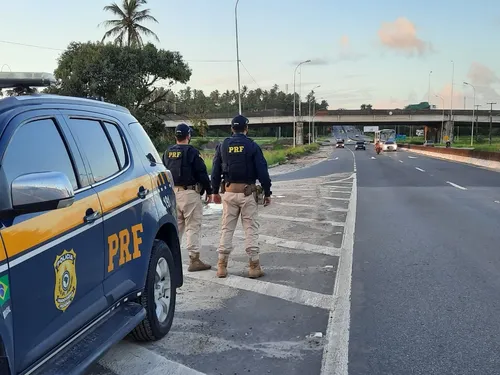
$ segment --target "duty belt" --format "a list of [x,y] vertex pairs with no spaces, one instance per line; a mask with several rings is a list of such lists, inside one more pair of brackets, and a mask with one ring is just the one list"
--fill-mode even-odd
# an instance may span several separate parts
[[252,193],[256,191],[256,186],[255,184],[235,183],[229,183],[231,184],[226,184],[225,189],[226,192],[238,193],[242,193],[246,196],[248,196],[252,194]]
[[177,190],[175,191],[190,190],[196,190],[196,185],[180,186],[177,185],[173,187]]

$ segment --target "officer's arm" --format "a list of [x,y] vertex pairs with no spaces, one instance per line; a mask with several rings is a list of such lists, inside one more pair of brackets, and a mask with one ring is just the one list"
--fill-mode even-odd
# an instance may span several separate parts
[[272,193],[271,190],[271,180],[269,174],[267,162],[260,147],[256,143],[255,145],[254,162],[256,167],[257,177],[263,188],[266,197],[270,197]]
[[209,196],[212,194],[212,190],[210,181],[205,163],[198,150],[192,148],[193,152],[195,153],[193,163],[195,174],[196,181],[202,184],[203,188]]
[[213,194],[218,194],[221,182],[222,176],[222,159],[220,150],[221,148],[220,143],[216,148],[215,154],[213,159],[212,166],[211,181]]

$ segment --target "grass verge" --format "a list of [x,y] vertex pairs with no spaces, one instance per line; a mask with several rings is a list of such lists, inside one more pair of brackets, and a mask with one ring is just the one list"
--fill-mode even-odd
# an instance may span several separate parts
[[[318,151],[321,145],[315,143],[308,145],[298,146],[294,148],[290,147],[290,148],[274,150],[267,150],[263,151],[263,153],[268,165],[283,164],[289,160],[297,158]],[[202,155],[203,158],[207,167],[208,173],[211,173],[212,167],[212,162],[214,154],[207,152],[203,152]]]

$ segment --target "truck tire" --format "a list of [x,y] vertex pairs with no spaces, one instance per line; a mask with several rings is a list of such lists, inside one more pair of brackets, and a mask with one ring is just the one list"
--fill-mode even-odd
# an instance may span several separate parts
[[159,240],[155,240],[153,246],[144,291],[140,298],[139,303],[146,309],[146,317],[131,333],[132,337],[138,341],[155,341],[164,337],[170,330],[174,316],[176,300],[175,275],[175,267],[172,254],[167,244],[163,241]]

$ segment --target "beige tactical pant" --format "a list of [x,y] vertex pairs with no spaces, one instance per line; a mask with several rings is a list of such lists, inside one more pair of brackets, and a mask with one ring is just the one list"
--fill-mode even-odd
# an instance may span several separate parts
[[187,239],[187,248],[190,255],[198,255],[201,247],[200,233],[202,228],[203,206],[200,198],[200,194],[193,190],[186,190],[176,187],[174,189],[176,197],[177,209],[177,219],[180,243],[185,232]]
[[242,193],[226,192],[222,196],[223,209],[220,242],[218,252],[221,259],[225,258],[232,252],[233,248],[232,241],[234,232],[237,225],[238,219],[241,214],[241,220],[245,235],[245,250],[252,261],[258,260],[259,256],[258,233],[259,229],[258,214],[258,206],[253,195],[246,196]]

